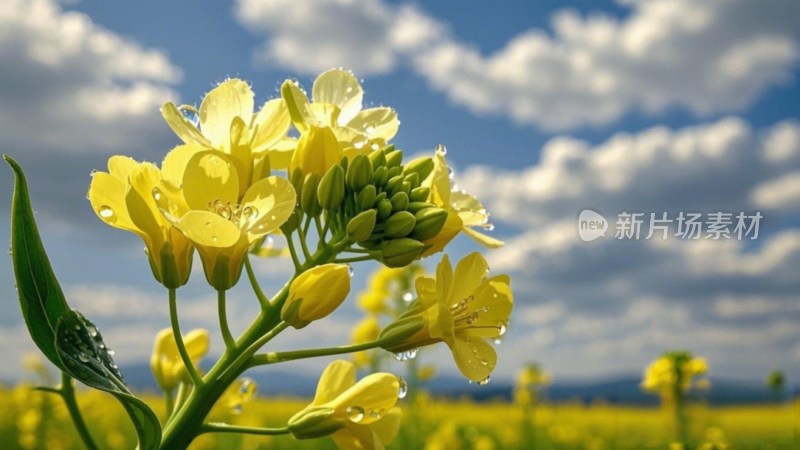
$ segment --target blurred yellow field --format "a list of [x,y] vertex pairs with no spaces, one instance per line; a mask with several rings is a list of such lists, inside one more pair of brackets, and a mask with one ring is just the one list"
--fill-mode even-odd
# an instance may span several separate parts
[[[539,406],[533,413],[532,427],[526,429],[522,422],[522,412],[517,405],[501,401],[478,403],[468,400],[436,400],[420,395],[413,409],[404,404],[404,424],[398,437],[388,448],[393,449],[455,450],[462,449],[486,450],[497,449],[665,449],[670,447],[672,429],[670,416],[656,408],[615,406],[602,403],[587,405],[569,403]],[[718,407],[695,405],[689,408],[692,448],[713,449],[795,449],[800,443],[798,439],[800,403],[795,404]],[[82,449],[81,444],[58,397],[32,390],[31,385],[20,385],[13,388],[0,388],[0,401],[5,406],[0,412],[0,436],[4,449]],[[104,393],[81,391],[79,401],[92,433],[102,448],[129,449],[135,445],[135,434],[122,409]],[[230,409],[218,407],[209,420],[249,426],[282,426],[289,417],[308,403],[306,399],[258,399],[246,405],[241,415],[235,415]],[[192,445],[191,449],[335,449],[331,439],[299,441],[287,436],[244,436],[232,434],[204,434]],[[163,417],[164,408],[158,396],[145,395],[147,402]],[[535,444],[525,443],[524,439],[532,439]]]

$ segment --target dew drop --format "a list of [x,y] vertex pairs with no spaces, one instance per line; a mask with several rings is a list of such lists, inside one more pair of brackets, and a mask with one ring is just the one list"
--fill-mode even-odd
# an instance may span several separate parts
[[80,331],[81,329],[80,325],[75,325],[74,327],[76,331]]
[[181,112],[186,119],[196,128],[199,126],[199,115],[195,112],[191,110],[187,109],[182,109]]
[[218,241],[218,237],[216,236],[212,236],[211,238],[213,242],[217,242]]
[[158,187],[154,187],[152,191],[152,194],[155,201],[158,202],[161,200],[162,196],[162,194],[159,188]]
[[502,339],[500,338],[495,338],[494,340],[494,344],[497,345],[501,345],[502,343]]
[[372,143],[371,146],[370,146],[373,151],[376,151],[380,149],[380,146],[376,143]]
[[403,301],[407,302],[411,302],[413,299],[413,294],[410,292],[405,292],[402,296]]
[[236,404],[232,406],[231,411],[234,415],[240,415],[243,413],[243,409],[244,409],[242,404]]
[[107,353],[109,356],[113,356],[115,355],[115,351],[110,349],[109,350],[108,348]]
[[[267,236],[264,242],[264,245],[269,248],[273,247],[274,245],[274,238],[271,236]],[[256,228],[259,229],[263,229],[263,225],[260,225]]]
[[484,386],[490,383],[491,379],[490,376],[487,376],[486,378],[477,382],[478,385],[483,386]]
[[82,353],[79,353],[78,357],[81,362],[85,363],[89,362],[89,358],[86,354]]
[[88,332],[91,337],[97,337],[98,333],[98,331],[94,326],[90,326],[86,328]]
[[442,146],[441,144],[437,146],[436,151],[438,153],[444,156],[445,155],[447,154],[447,149],[443,144]]
[[403,378],[398,376],[397,379],[399,385],[398,392],[398,398],[402,399],[406,397],[408,393],[408,384]]
[[494,224],[486,224],[484,227],[485,230],[489,231],[493,231],[495,228]]
[[481,365],[486,366],[488,365],[488,360],[484,358],[480,359],[480,361]]
[[383,415],[385,411],[382,408],[378,408],[374,410],[369,410],[368,414],[371,418],[376,419],[380,419]]
[[448,178],[451,182],[454,178],[454,170],[450,167],[447,168],[448,176]]
[[109,219],[114,216],[114,212],[112,208],[108,206],[104,205],[99,208],[98,212],[101,217],[107,219]]
[[354,276],[354,269],[353,267],[348,265],[348,273],[351,278]]
[[365,412],[363,408],[359,406],[351,406],[346,409],[346,414],[349,420],[355,423],[359,423],[363,420],[365,416]]
[[498,322],[498,336],[503,336],[507,331],[507,327],[505,323],[501,321],[502,322]]

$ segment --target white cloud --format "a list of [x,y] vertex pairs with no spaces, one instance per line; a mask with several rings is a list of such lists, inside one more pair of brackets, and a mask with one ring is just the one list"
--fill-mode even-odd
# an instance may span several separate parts
[[639,111],[654,115],[679,106],[698,115],[737,111],[751,104],[769,87],[790,81],[800,53],[796,30],[800,9],[793,0],[770,0],[758,2],[747,0],[675,0],[623,1],[630,10],[624,19],[596,12],[583,17],[573,10],[560,10],[552,16],[551,31],[531,28],[511,38],[504,47],[487,56],[470,43],[459,40],[448,31],[447,24],[411,6],[398,7],[376,0],[290,2],[286,0],[239,0],[236,16],[250,31],[267,37],[258,57],[301,72],[317,72],[335,66],[349,67],[361,74],[386,73],[405,62],[427,80],[434,89],[445,92],[450,99],[478,113],[507,115],[519,122],[554,130],[613,123],[628,113]]
[[142,146],[155,135],[167,136],[168,131],[158,113],[158,108],[165,100],[176,98],[176,94],[170,86],[181,79],[181,72],[162,51],[145,48],[130,39],[122,37],[94,23],[84,14],[64,11],[53,0],[12,0],[0,10],[0,58],[3,62],[3,69],[0,73],[0,135],[6,148],[37,149],[45,148],[51,151],[79,153],[112,151]]
[[757,186],[752,193],[751,196],[753,203],[759,207],[774,210],[781,210],[795,208],[800,204],[800,172],[792,172],[780,178],[767,181]]

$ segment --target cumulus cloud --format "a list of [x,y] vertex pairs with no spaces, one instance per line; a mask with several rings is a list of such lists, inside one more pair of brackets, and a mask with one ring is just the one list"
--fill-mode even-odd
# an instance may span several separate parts
[[[796,121],[782,122],[760,130],[737,118],[725,118],[716,122],[679,129],[656,127],[633,134],[621,133],[595,145],[568,137],[557,137],[545,144],[539,163],[514,171],[475,166],[458,173],[455,180],[470,192],[477,192],[495,221],[522,230],[507,240],[506,246],[488,254],[493,270],[512,272],[519,313],[508,339],[509,358],[523,358],[532,353],[567,376],[581,377],[581,367],[592,366],[592,373],[611,374],[640,367],[667,347],[687,347],[711,358],[712,367],[744,377],[761,377],[759,363],[800,369],[800,360],[791,353],[800,334],[796,326],[800,311],[796,306],[800,285],[795,274],[800,262],[800,230],[787,225],[797,220],[797,211],[784,207],[787,188],[768,210],[764,186],[781,185],[799,170],[800,141],[793,138],[800,130]],[[604,213],[613,230],[619,212],[667,213],[673,220],[679,211],[763,213],[758,239],[646,239],[648,219],[640,240],[616,240],[612,235],[591,245],[580,241],[577,231],[577,213],[588,206]],[[745,351],[759,354],[743,363],[735,357]],[[586,359],[577,365],[563,356],[579,353]]]
[[259,58],[302,72],[316,72],[335,66],[345,66],[365,74],[388,72],[405,63],[455,102],[481,114],[504,114],[519,122],[553,130],[610,124],[631,112],[655,114],[677,107],[701,116],[714,113],[738,111],[750,105],[769,87],[790,81],[800,55],[796,24],[800,18],[800,9],[793,0],[769,0],[765,2],[704,0],[620,0],[630,11],[622,18],[597,12],[583,16],[572,10],[560,10],[552,16],[550,30],[531,28],[511,38],[505,46],[487,56],[470,43],[455,38],[445,23],[412,6],[396,6],[377,0],[290,2],[286,0],[239,0],[236,16],[250,31],[267,37],[258,54]]
[[157,113],[160,104],[177,95],[170,86],[181,79],[181,70],[172,63],[165,52],[146,48],[97,25],[86,15],[75,12],[65,12],[54,0],[11,0],[0,12],[0,58],[3,62],[3,69],[0,73],[0,134],[4,148],[79,154],[95,152],[107,153],[131,148],[152,142],[153,134],[164,136],[168,133]]

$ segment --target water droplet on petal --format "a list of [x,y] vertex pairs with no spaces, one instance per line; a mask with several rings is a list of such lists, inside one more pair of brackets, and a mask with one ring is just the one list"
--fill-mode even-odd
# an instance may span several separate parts
[[495,228],[494,224],[486,224],[484,227],[485,230],[489,231],[493,231]]
[[354,269],[353,267],[348,265],[348,273],[351,278],[354,276]]
[[451,182],[454,178],[454,170],[450,167],[447,168],[448,176],[448,178]]
[[363,420],[365,416],[365,412],[363,408],[359,406],[350,406],[345,410],[348,419],[355,423],[359,423]]
[[503,322],[498,322],[498,336],[503,336],[507,331],[507,327],[505,323]]
[[184,117],[195,127],[199,127],[199,116],[195,111],[187,109],[182,109],[181,112]]
[[378,408],[373,410],[369,410],[368,414],[371,418],[376,419],[380,419],[383,415],[385,411],[381,408]]
[[437,146],[436,151],[438,153],[444,156],[445,155],[447,154],[447,149],[443,144],[442,146],[441,144]]
[[402,399],[406,397],[408,393],[408,385],[406,381],[401,377],[398,376],[397,378],[399,386],[398,391],[398,398]]
[[484,386],[490,383],[491,379],[490,376],[487,376],[486,378],[477,382],[478,385],[483,386]]
[[101,217],[105,219],[109,219],[113,217],[114,216],[114,212],[112,208],[108,206],[104,205],[99,208],[98,212],[100,216]]
[[413,299],[413,295],[411,292],[407,292],[402,295],[402,297],[403,301],[407,302],[411,302]]

